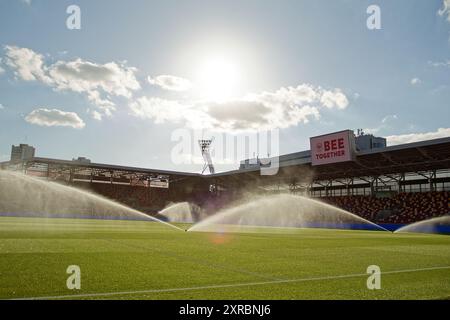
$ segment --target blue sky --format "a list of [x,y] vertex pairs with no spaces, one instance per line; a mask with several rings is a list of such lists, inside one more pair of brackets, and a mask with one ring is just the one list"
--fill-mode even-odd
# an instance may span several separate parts
[[[257,130],[279,129],[281,154],[309,149],[309,137],[338,130],[364,128],[368,132],[387,137],[390,145],[450,135],[450,0],[400,0],[396,1],[326,0],[164,1],[131,0],[125,1],[98,0],[94,1],[2,0],[0,8],[0,160],[8,160],[11,145],[25,142],[36,146],[38,156],[68,159],[83,155],[97,162],[199,172],[200,162],[180,163],[173,159],[174,142],[170,136],[179,129],[194,130],[202,129],[239,136]],[[381,8],[381,30],[368,30],[366,8],[373,3]],[[74,4],[81,9],[81,30],[70,30],[66,27],[67,7]],[[235,164],[217,159],[219,170],[235,168]]]

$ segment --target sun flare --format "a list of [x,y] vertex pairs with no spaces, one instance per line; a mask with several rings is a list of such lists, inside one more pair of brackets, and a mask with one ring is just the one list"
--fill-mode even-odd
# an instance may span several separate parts
[[239,74],[239,69],[235,63],[222,57],[217,57],[205,61],[201,67],[199,68],[197,80],[198,93],[202,98],[215,101],[223,101],[231,98],[235,95],[238,88],[240,75]]

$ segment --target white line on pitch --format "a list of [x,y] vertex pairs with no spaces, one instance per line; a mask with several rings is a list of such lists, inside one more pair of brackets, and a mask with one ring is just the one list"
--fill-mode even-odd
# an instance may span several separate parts
[[[368,276],[367,272],[359,274],[353,274],[330,276],[308,278],[292,279],[257,282],[230,284],[216,285],[179,288],[157,289],[134,291],[111,292],[103,293],[80,294],[70,295],[51,296],[33,297],[11,299],[14,300],[42,300],[65,299],[81,298],[100,297],[106,297],[120,295],[142,294],[159,293],[164,293],[186,291],[190,291],[210,289],[216,289],[263,285],[278,284],[302,282],[329,280],[334,280],[348,278]],[[381,273],[382,275],[428,271],[450,269],[450,266],[443,266],[439,267],[434,267],[414,269],[409,269],[389,271]]]

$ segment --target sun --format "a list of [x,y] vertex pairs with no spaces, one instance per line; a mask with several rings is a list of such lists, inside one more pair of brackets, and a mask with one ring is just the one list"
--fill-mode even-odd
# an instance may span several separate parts
[[233,98],[236,93],[237,92],[240,78],[239,70],[238,66],[234,62],[223,57],[216,57],[205,60],[198,70],[198,74],[196,84],[199,95],[204,99],[220,102]]

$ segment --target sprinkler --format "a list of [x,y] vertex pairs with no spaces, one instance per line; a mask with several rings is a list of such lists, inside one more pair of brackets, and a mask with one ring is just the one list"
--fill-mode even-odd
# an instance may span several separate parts
[[[245,227],[273,227],[288,230],[291,228],[312,228],[316,227],[334,229],[359,229],[382,230],[387,231],[386,229],[374,223],[352,213],[319,201],[306,197],[287,194],[281,195],[273,195],[269,197],[258,197],[238,205],[224,209],[217,213],[208,217],[189,228],[189,232],[205,231],[208,232],[245,232]],[[267,229],[256,229],[267,233]]]

